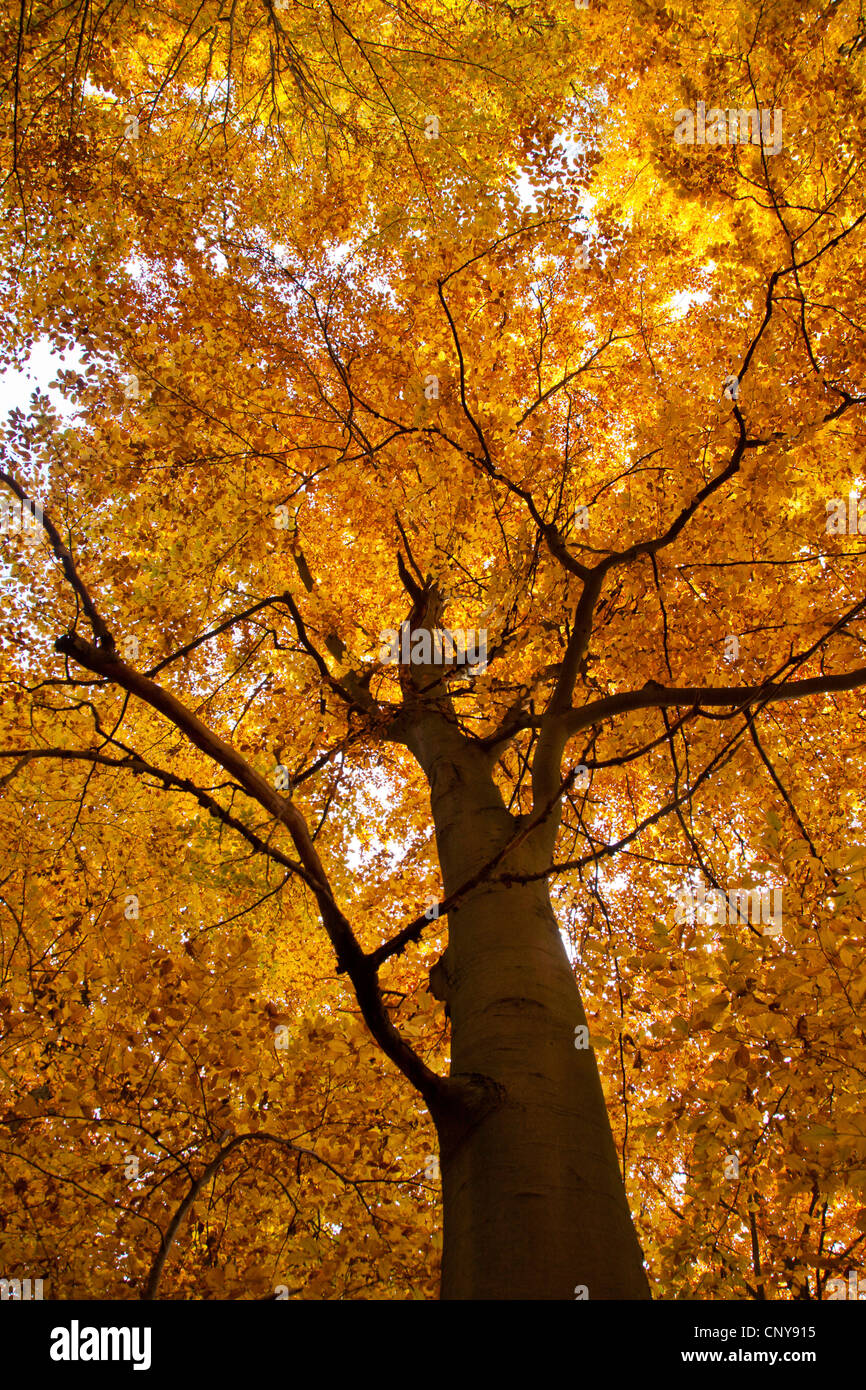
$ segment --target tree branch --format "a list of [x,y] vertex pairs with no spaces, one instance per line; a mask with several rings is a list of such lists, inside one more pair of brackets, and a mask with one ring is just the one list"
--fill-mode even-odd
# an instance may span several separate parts
[[652,682],[641,690],[624,692],[598,700],[568,712],[562,719],[569,737],[593,724],[627,711],[674,706],[726,706],[739,711],[757,701],[764,703],[800,699],[816,694],[828,694],[859,688],[866,685],[866,666],[851,671],[781,682],[769,681],[753,686],[667,688]]
[[226,1159],[243,1143],[272,1143],[288,1149],[292,1152],[313,1158],[346,1184],[353,1187],[374,1224],[376,1219],[356,1184],[342,1174],[325,1159],[313,1151],[298,1146],[285,1138],[256,1132],[235,1136],[226,1144],[193,1182],[174,1214],[163,1236],[152,1265],[142,1299],[149,1302],[155,1299],[163,1269],[174,1240],[183,1221],[202,1189],[219,1171]]
[[447,1081],[430,1070],[395,1028],[386,1010],[376,976],[349,923],[332,896],[327,877],[303,816],[290,800],[282,796],[233,749],[208,728],[173,695],[133,669],[114,655],[107,656],[75,634],[68,634],[56,640],[54,648],[137,696],[171,721],[202,752],[225,769],[245,791],[273,815],[289,831],[316,898],[323,923],[335,953],[338,969],[348,974],[370,1032],[388,1056],[430,1104],[434,1104],[449,1090]]

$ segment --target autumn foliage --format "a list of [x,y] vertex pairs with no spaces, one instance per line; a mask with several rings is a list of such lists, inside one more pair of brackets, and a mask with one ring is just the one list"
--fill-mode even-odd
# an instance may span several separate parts
[[[863,277],[866,35],[855,0],[746,7],[601,4],[369,0],[67,7],[2,5],[2,366],[23,369],[39,344],[53,349],[52,375],[2,423],[5,517],[0,663],[0,1276],[44,1276],[53,1298],[436,1299],[443,1215],[430,1079],[449,1073],[452,1017],[427,977],[447,945],[451,889],[440,872],[444,784],[426,762],[429,693],[380,657],[381,634],[407,620],[488,633],[488,668],[443,677],[434,716],[485,757],[518,839],[562,809],[543,869],[480,841],[480,890],[546,882],[588,1019],[629,1204],[655,1298],[825,1299],[830,1278],[866,1268],[866,1050],[863,544],[860,529],[827,529],[832,500],[866,491],[866,294]],[[675,114],[698,105],[782,111],[782,149],[674,142]],[[677,911],[695,885],[782,891],[782,930]],[[44,509],[38,536],[14,527],[25,498]]]

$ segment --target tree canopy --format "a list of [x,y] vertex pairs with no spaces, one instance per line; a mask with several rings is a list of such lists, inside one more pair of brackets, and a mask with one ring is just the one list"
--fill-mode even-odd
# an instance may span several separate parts
[[[862,1267],[866,1228],[863,708],[866,347],[863,18],[853,0],[725,6],[356,0],[37,4],[2,6],[2,366],[24,368],[37,342],[63,356],[51,397],[43,385],[1,425],[5,495],[0,842],[0,1273],[44,1275],[54,1297],[435,1299],[442,1222],[436,1135],[424,1101],[449,1067],[451,1012],[429,977],[472,878],[445,892],[430,801],[462,793],[427,775],[426,705],[490,762],[515,838],[480,857],[479,884],[545,879],[586,1009],[627,1194],[655,1297],[822,1299],[832,1277]],[[419,682],[381,648],[407,621],[486,635],[487,661]],[[695,912],[697,894],[780,890],[777,923]],[[780,148],[727,138],[751,110],[779,114]],[[561,810],[542,869],[513,857],[556,806]],[[700,113],[702,141],[673,138],[682,112]]]

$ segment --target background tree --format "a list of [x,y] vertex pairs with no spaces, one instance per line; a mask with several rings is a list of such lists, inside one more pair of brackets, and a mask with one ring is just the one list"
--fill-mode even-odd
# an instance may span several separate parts
[[[16,1200],[4,1228],[4,1272],[44,1272],[54,1295],[435,1297],[439,1174],[442,1180],[444,1298],[647,1297],[645,1262],[661,1295],[818,1297],[833,1273],[858,1267],[864,1238],[862,799],[860,530],[828,532],[828,502],[856,491],[864,428],[862,43],[854,4],[675,17],[660,7],[474,4],[284,7],[248,5],[5,10],[4,363],[22,366],[37,338],[74,357],[57,375],[71,412],[61,419],[44,393],[7,417],[3,477],[12,507],[35,498],[45,507],[41,540],[29,542],[7,514],[2,962],[3,1172]],[[698,105],[783,112],[782,149],[675,142],[677,114]],[[487,630],[487,667],[383,660],[382,634],[405,624],[419,654],[432,630]],[[782,889],[783,922],[704,922],[681,906],[696,887]]]

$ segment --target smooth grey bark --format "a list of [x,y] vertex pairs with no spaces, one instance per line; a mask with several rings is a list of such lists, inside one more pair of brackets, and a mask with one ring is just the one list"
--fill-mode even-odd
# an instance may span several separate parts
[[[466,1085],[467,1104],[434,1116],[440,1140],[444,1217],[442,1299],[574,1299],[581,1285],[590,1299],[637,1299],[650,1297],[641,1250],[632,1224],[593,1050],[575,1046],[575,1029],[587,1021],[544,880],[524,885],[489,882],[476,888],[448,916],[448,946],[437,975],[437,991],[447,997],[452,1029],[451,1078]],[[432,715],[415,722],[407,741],[428,775],[445,895],[453,892],[514,837],[521,823],[507,812],[493,778],[489,757],[445,720]],[[550,831],[533,832],[506,859],[509,873],[536,872],[550,852]]]

